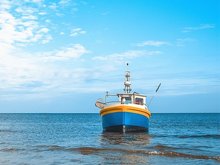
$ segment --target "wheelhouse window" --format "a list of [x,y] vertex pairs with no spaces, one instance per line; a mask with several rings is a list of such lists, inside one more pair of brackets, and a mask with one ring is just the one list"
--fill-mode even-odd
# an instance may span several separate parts
[[131,104],[131,97],[122,97],[121,99],[121,103],[124,104]]
[[142,105],[143,105],[143,98],[135,98],[135,104]]

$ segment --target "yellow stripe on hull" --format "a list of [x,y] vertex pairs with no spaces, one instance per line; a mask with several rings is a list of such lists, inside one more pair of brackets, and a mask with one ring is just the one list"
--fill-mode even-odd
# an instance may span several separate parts
[[149,110],[147,109],[137,107],[126,105],[113,105],[115,106],[110,106],[105,108],[100,111],[100,115],[102,116],[113,113],[120,112],[128,112],[142,115],[147,117],[148,119],[151,115],[151,114]]

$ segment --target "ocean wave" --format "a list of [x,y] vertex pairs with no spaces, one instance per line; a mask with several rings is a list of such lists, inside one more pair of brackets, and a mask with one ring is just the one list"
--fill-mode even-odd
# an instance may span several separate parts
[[[193,159],[204,159],[215,160],[220,162],[220,156],[215,156],[197,155],[189,154],[171,151],[166,151],[158,150],[160,151],[152,150],[134,150],[136,149],[130,150],[119,148],[107,148],[89,147],[82,147],[70,148],[56,145],[52,145],[50,146],[40,146],[42,147],[46,147],[48,151],[62,151],[75,152],[79,152],[84,155],[96,154],[96,155],[101,153],[102,154],[108,152],[106,153],[113,152],[111,153],[116,153],[135,154],[139,154],[151,156],[157,156],[174,157]],[[155,148],[173,148],[167,146],[157,145],[159,146],[155,146]]]
[[184,148],[179,148],[175,147],[167,146],[160,144],[153,147],[153,148],[161,150],[165,150],[178,149],[182,149]]
[[17,132],[17,131],[5,129],[0,129],[0,133],[13,133]]
[[1,149],[0,150],[2,152],[14,152],[23,151],[25,149],[13,148],[3,148]]
[[32,150],[39,152],[42,151],[65,151],[68,149],[66,147],[55,145],[39,145],[37,146]]
[[[189,150],[196,151],[194,150],[198,151],[202,151],[204,150],[195,147],[191,148],[185,147],[173,147],[160,144],[157,145],[150,148],[152,148],[160,151],[169,150]],[[207,147],[206,145],[205,147]]]
[[130,150],[114,148],[99,148],[85,147],[82,147],[78,148],[73,148],[69,150],[79,151],[82,154],[86,155],[95,153],[100,152],[122,152],[128,154],[141,154],[157,156],[175,157],[189,158],[192,159],[209,159],[213,160],[220,161],[220,156],[215,156],[197,155],[187,154],[178,152],[168,151],[156,151],[138,150]]
[[220,139],[220,134],[206,134],[204,135],[182,135],[176,136],[179,138],[209,138]]
[[160,137],[158,138],[171,137],[175,137],[183,139],[188,138],[207,138],[220,139],[220,134],[205,134],[203,135],[151,135],[152,138],[156,138]]

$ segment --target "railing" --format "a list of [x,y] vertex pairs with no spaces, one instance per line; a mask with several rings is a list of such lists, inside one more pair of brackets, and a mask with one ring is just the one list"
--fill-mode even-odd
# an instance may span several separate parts
[[122,103],[119,101],[110,101],[103,103],[106,105],[110,105]]
[[96,106],[101,107],[107,106],[110,105],[117,104],[121,103],[121,102],[117,100],[118,101],[112,100],[114,101],[107,101],[106,97],[104,100],[101,98],[96,101]]

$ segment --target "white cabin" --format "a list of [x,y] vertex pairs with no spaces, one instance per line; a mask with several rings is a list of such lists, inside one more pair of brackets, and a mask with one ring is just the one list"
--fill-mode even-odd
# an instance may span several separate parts
[[117,94],[118,98],[119,98],[119,102],[122,104],[133,104],[142,105],[146,105],[146,96],[136,93],[125,93],[123,94]]

